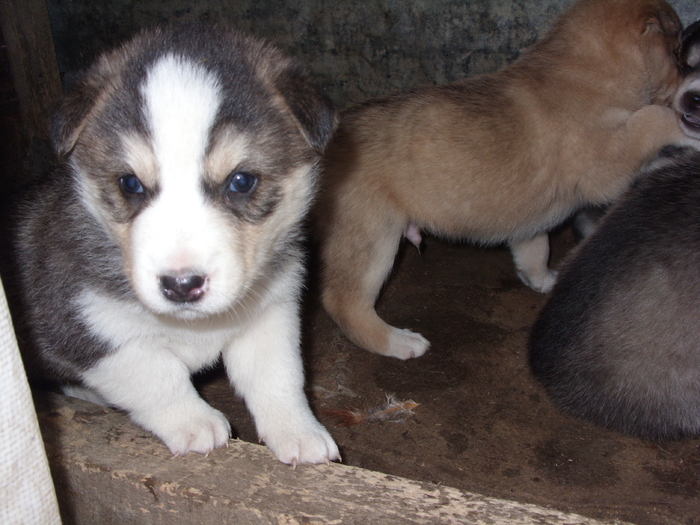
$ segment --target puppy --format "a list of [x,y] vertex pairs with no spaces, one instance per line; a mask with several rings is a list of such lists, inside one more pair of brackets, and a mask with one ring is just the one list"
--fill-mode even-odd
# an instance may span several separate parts
[[453,83],[378,99],[350,109],[342,115],[339,130],[324,156],[324,189],[315,214],[321,248],[323,305],[353,342],[372,352],[404,359],[423,355],[430,343],[419,334],[389,326],[377,316],[373,305],[393,263],[402,235],[420,243],[420,229],[451,239],[463,239],[486,245],[509,244],[519,277],[529,286],[544,293],[552,289],[556,275],[548,269],[548,232],[582,207],[604,205],[621,195],[640,166],[666,144],[694,142],[684,135],[669,104],[679,79],[674,53],[679,45],[680,19],[663,0],[579,0],[561,17],[547,35],[504,70]]
[[[700,153],[694,150],[669,148],[641,177],[605,218],[596,232],[579,247],[565,264],[559,280],[533,328],[530,340],[530,363],[535,376],[543,383],[556,406],[566,413],[645,439],[661,440],[700,435],[700,335],[697,324],[700,317]],[[682,56],[695,71],[684,80],[674,101],[689,132],[697,134],[697,124],[700,114],[697,101],[700,96],[700,24],[695,24],[685,36]]]
[[683,34],[683,44],[680,52],[681,70],[684,77],[673,100],[673,106],[681,117],[682,124],[687,134],[700,140],[700,20],[687,27]]
[[69,91],[55,118],[51,135],[61,163],[33,192],[21,214],[17,244],[20,284],[32,348],[48,373],[60,380],[78,385],[67,391],[126,410],[135,422],[160,437],[176,457],[193,451],[205,454],[227,442],[231,428],[225,417],[202,400],[191,383],[191,373],[214,365],[221,356],[233,386],[245,398],[260,437],[281,461],[292,464],[326,462],[340,458],[334,441],[312,414],[304,393],[298,300],[303,273],[300,226],[314,194],[320,154],[335,129],[336,115],[331,102],[308,83],[298,66],[270,45],[230,30],[190,26],[148,31],[98,60]]

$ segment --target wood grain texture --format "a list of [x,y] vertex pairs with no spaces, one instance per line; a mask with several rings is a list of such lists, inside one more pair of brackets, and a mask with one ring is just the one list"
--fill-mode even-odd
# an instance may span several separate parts
[[289,524],[334,523],[338,524],[395,523],[409,524],[458,523],[519,525],[540,524],[594,525],[602,522],[537,506],[486,497],[444,486],[418,482],[340,464],[320,465],[302,465],[294,469],[277,461],[266,447],[231,439],[227,448],[218,449],[206,457],[195,453],[175,459],[157,438],[132,424],[124,413],[63,396],[50,395],[44,403],[39,403],[39,417],[65,523],[161,523],[170,525],[197,523],[268,523]]
[[60,79],[46,4],[44,0],[0,0],[0,19],[7,46],[14,83],[20,102],[20,107],[25,129],[29,139],[35,138],[48,139],[48,116],[51,109],[62,93]]

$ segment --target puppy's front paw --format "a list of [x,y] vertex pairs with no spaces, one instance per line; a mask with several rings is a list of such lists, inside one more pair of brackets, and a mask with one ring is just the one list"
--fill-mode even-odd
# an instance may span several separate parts
[[188,407],[177,407],[158,417],[157,427],[151,429],[155,434],[162,439],[175,457],[182,456],[192,451],[204,454],[208,454],[215,448],[225,445],[230,436],[231,428],[229,422],[223,414],[201,401],[201,404],[194,404]]
[[266,434],[262,439],[280,461],[293,466],[302,463],[310,463],[314,464],[325,463],[341,459],[338,447],[326,429],[314,420],[314,424],[306,428],[290,429],[281,428]]

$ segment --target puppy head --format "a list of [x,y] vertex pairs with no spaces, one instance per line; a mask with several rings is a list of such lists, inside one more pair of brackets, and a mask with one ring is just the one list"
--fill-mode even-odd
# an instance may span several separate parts
[[663,0],[577,0],[552,28],[552,42],[563,42],[564,55],[570,60],[573,68],[587,64],[600,79],[613,82],[610,96],[626,97],[638,106],[654,103],[668,103],[678,84],[678,71],[676,65],[676,57],[682,25],[673,8]]
[[700,20],[688,26],[683,33],[682,44],[679,55],[681,71],[684,77],[677,91],[673,101],[673,107],[680,116],[681,124],[686,134],[700,140]]
[[146,32],[116,51],[104,56],[90,69],[67,96],[54,121],[53,138],[57,153],[72,166],[83,203],[123,252],[124,270],[140,300],[155,313],[189,318],[221,313],[235,306],[257,282],[279,270],[298,242],[299,225],[312,199],[319,156],[334,131],[336,116],[330,101],[311,86],[295,64],[269,45],[232,31],[192,26]]

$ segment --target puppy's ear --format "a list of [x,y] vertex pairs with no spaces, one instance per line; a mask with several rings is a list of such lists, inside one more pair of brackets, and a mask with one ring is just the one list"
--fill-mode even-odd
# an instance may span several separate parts
[[696,21],[683,31],[680,58],[681,64],[685,67],[691,70],[696,70],[700,68],[700,21]]
[[659,9],[650,10],[645,17],[645,24],[642,31],[646,34],[653,33],[660,33],[669,36],[678,36],[682,30],[682,25],[676,13],[669,7],[667,8],[663,7]]
[[306,76],[299,66],[291,65],[279,73],[275,81],[276,86],[297,121],[306,140],[312,148],[319,152],[323,151],[332,137],[338,122],[337,112],[331,99],[309,82]]
[[145,32],[121,47],[101,56],[94,65],[78,74],[67,90],[62,101],[58,105],[51,120],[50,131],[52,144],[59,158],[65,157],[72,151],[90,116],[104,99],[116,88],[117,80],[129,66],[127,62],[130,50],[137,49],[142,46],[147,34]]
[[51,140],[55,151],[59,158],[65,157],[72,151],[89,116],[96,104],[103,84],[100,80],[101,75],[90,69],[80,75],[66,93],[54,112],[50,125]]

